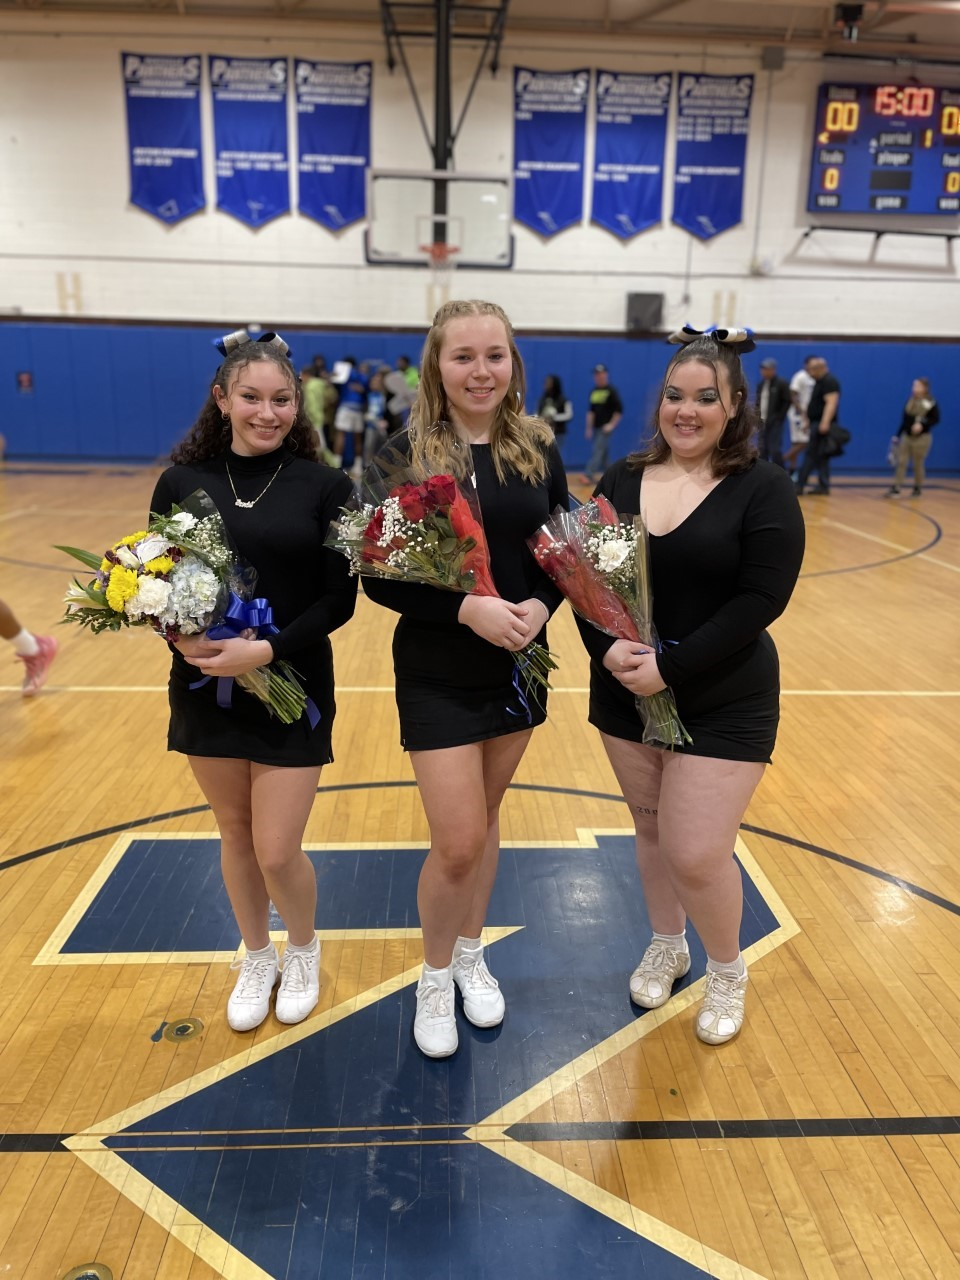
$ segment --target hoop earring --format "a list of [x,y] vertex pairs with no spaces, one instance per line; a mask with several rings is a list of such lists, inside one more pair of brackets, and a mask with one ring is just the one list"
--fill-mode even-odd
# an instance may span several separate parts
[[221,417],[225,423],[229,423],[230,418],[229,413],[221,411]]
[[297,437],[291,432],[287,438],[287,446],[290,450],[292,452],[296,453],[299,448],[299,443]]

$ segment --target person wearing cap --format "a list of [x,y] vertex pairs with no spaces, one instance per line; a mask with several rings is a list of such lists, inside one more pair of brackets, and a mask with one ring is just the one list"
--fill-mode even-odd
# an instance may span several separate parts
[[758,437],[758,449],[761,457],[780,466],[784,465],[782,449],[783,426],[791,401],[790,387],[784,379],[778,376],[776,359],[767,357],[760,364],[761,379],[756,389],[756,402],[760,423]]
[[590,396],[589,407],[586,418],[586,439],[593,442],[591,456],[582,478],[584,483],[594,483],[607,469],[610,437],[622,418],[623,407],[619,394],[609,382],[609,373],[605,364],[599,363],[594,366],[593,374],[595,386]]

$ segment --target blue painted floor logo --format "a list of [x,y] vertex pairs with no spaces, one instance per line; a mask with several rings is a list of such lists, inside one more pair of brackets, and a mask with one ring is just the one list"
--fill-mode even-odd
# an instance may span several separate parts
[[[437,1062],[422,1058],[411,1039],[418,966],[377,969],[368,993],[269,1039],[67,1142],[71,1149],[225,1275],[274,1280],[510,1280],[514,1277],[681,1278],[719,1273],[702,1247],[680,1250],[644,1226],[643,1215],[564,1171],[560,1141],[552,1158],[541,1131],[525,1138],[522,1118],[533,1115],[580,1063],[655,1024],[665,1011],[642,1015],[628,1000],[627,979],[649,935],[629,833],[582,833],[575,843],[504,848],[488,919],[491,968],[505,992],[508,1013],[501,1028],[478,1031],[457,1014],[461,1045],[453,1059]],[[220,878],[218,841],[212,837],[128,835],[55,943],[58,964],[152,957],[231,959],[239,941]],[[320,887],[318,926],[322,938],[417,938],[416,887],[423,848],[310,848]],[[745,885],[744,950],[767,943],[782,927],[741,848]],[[693,937],[693,966],[676,1003],[703,974],[705,957]],[[706,1258],[706,1272],[684,1259]]]

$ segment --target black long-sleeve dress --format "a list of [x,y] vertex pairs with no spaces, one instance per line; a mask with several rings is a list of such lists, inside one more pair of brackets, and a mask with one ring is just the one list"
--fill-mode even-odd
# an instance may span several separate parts
[[[216,702],[217,680],[192,690],[189,685],[203,679],[200,669],[191,665],[174,649],[169,688],[171,714],[167,748],[190,755],[247,759],[262,764],[292,767],[320,765],[332,762],[331,734],[335,713],[333,661],[329,635],[353,616],[357,582],[350,577],[348,561],[322,546],[330,524],[352,491],[349,479],[341,472],[297,457],[285,445],[269,454],[250,458],[229,452],[203,462],[172,466],[159,477],[150,510],[163,514],[198,488],[206,491],[219,510],[242,559],[257,569],[256,593],[270,602],[279,634],[269,638],[276,658],[288,660],[303,678],[304,687],[321,714],[313,730],[305,716],[290,726],[273,717],[259,700],[235,685],[229,709],[222,709]],[[238,496],[246,502],[259,498],[252,509],[237,508],[226,470],[228,462]],[[267,491],[264,487],[279,465],[281,469]]]
[[[402,746],[407,750],[437,749],[485,740],[541,724],[545,718],[546,690],[528,694],[524,706],[514,682],[516,666],[511,653],[489,643],[456,619],[464,594],[419,584],[364,576],[364,590],[371,599],[401,614],[394,633],[393,652]],[[546,453],[548,473],[540,484],[532,484],[511,473],[502,485],[497,478],[490,445],[472,445],[472,460],[494,581],[502,598],[515,603],[531,598],[541,601],[552,615],[563,598],[537,564],[525,542],[560,504],[566,509],[568,492],[565,472],[558,450],[552,444]],[[546,627],[535,638],[546,645]]]
[[[765,628],[783,612],[795,585],[802,561],[805,531],[795,492],[786,472],[771,463],[757,460],[748,470],[726,476],[676,529],[665,535],[649,537],[653,595],[653,618],[663,649],[656,657],[660,673],[675,695],[679,716],[694,741],[682,749],[688,754],[769,763],[779,723],[779,664],[776,648]],[[642,726],[633,695],[601,663],[613,639],[578,618],[581,634],[591,658],[590,722],[608,735],[641,742]],[[632,469],[625,458],[606,471],[598,487],[623,517],[639,514],[642,468]]]

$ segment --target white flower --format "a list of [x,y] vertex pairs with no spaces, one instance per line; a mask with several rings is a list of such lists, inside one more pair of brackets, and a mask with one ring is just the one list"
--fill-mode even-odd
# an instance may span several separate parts
[[115,549],[116,558],[120,565],[129,569],[139,570],[141,562],[133,552],[126,546],[121,546]]
[[197,523],[197,518],[185,511],[181,511],[169,519],[168,525],[175,534],[181,536],[194,527]]
[[158,617],[166,608],[171,591],[171,583],[147,574],[139,579],[137,593],[126,602],[124,609],[129,617],[138,618],[143,616]]
[[[215,609],[221,590],[221,582],[217,575],[196,557],[188,555],[175,566],[170,579],[170,592],[165,609],[158,619],[162,627],[168,626],[183,630],[186,635],[202,627],[206,618]],[[190,627],[190,623],[202,625]]]
[[171,545],[169,539],[158,535],[150,535],[137,544],[135,550],[140,563],[146,564],[150,560],[157,558],[166,554]]
[[597,560],[599,569],[604,572],[611,572],[620,567],[631,553],[630,543],[625,540],[619,539],[602,543],[597,550]]

